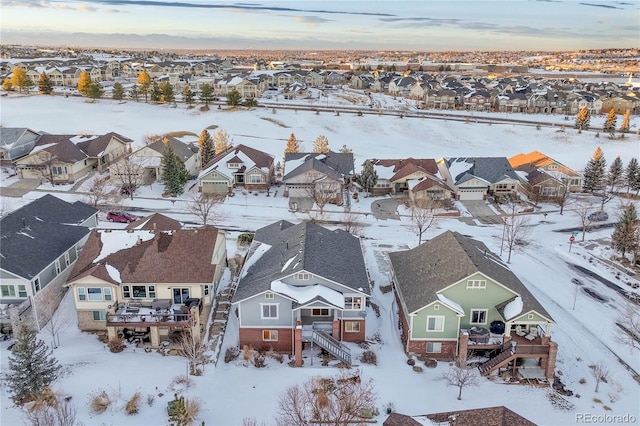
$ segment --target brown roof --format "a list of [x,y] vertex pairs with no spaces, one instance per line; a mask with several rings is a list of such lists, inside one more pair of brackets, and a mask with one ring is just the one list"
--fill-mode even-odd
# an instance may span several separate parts
[[395,174],[391,179],[391,181],[395,180],[419,170],[421,170],[432,175],[436,175],[439,170],[436,161],[433,159],[415,159],[410,157],[406,159],[375,159],[371,160],[371,164],[386,167],[393,167],[393,171]]
[[407,415],[396,413],[391,413],[383,423],[383,426],[422,426],[422,424],[411,417]]
[[107,147],[110,141],[114,138],[126,143],[132,142],[132,140],[125,137],[114,132],[111,132],[106,134],[90,140],[78,143],[78,147],[84,151],[89,157],[97,157],[101,155]]
[[[274,157],[262,151],[240,144],[232,147],[213,158],[204,168],[205,169],[217,163],[226,157],[230,153],[238,154],[238,152],[242,152],[253,161],[256,167],[261,168],[270,168],[274,161]],[[235,157],[233,158],[237,158],[237,162],[242,162],[239,158]],[[253,165],[248,165],[249,169]],[[235,162],[230,160],[227,162]]]
[[452,190],[440,181],[433,178],[429,176],[424,177],[419,183],[412,188],[412,192],[416,193],[433,187],[437,187],[441,188],[445,190],[451,191]]
[[177,230],[182,228],[182,224],[178,221],[158,213],[151,214],[152,215],[142,218],[137,221],[130,223],[125,229],[130,229],[166,231]]
[[[211,225],[197,229],[183,229],[166,232],[157,232],[149,241],[140,241],[131,247],[113,252],[96,262],[103,247],[101,235],[107,232],[133,233],[142,232],[148,235],[149,231],[121,230],[93,230],[74,268],[68,281],[72,281],[91,275],[114,284],[127,283],[209,283],[213,281],[216,265],[212,264],[214,247],[219,230]],[[115,268],[119,273],[121,282],[117,282],[108,272],[106,264]]]
[[511,410],[503,406],[494,407],[474,409],[428,414],[426,417],[435,422],[449,422],[455,418],[455,422],[451,423],[457,426],[535,426],[537,425]]
[[40,137],[32,153],[38,150],[38,147],[45,147],[41,150],[48,152],[52,155],[57,158],[58,161],[68,163],[74,163],[87,158],[87,155],[74,143],[70,140],[77,135],[53,135],[45,134]]

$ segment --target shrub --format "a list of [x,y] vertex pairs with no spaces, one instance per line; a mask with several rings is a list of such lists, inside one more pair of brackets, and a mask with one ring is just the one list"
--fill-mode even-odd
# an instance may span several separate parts
[[423,372],[423,371],[422,367],[418,366],[413,365],[415,366],[412,367],[413,371],[418,372],[418,373]]
[[100,414],[105,412],[109,407],[111,405],[112,401],[106,391],[102,390],[92,394],[90,394],[90,406],[92,413],[96,414]]
[[381,286],[379,287],[382,293],[385,294],[391,292],[393,290],[393,286],[390,284],[391,285]]
[[254,234],[250,233],[241,233],[237,238],[237,244],[240,245],[246,245],[250,244],[253,240]]
[[603,401],[598,398],[593,398],[593,402],[599,404],[603,403],[601,402]]
[[586,379],[585,378],[581,378],[579,381],[580,384],[584,384],[586,383]]
[[231,347],[228,347],[225,352],[224,361],[226,363],[228,363],[238,358],[240,351],[239,347],[235,346]]
[[126,414],[129,415],[139,414],[141,396],[140,392],[136,392],[127,402],[125,409]]
[[110,340],[109,339],[108,346],[109,348],[112,353],[119,353],[123,351],[126,347],[125,342],[124,344],[124,339],[120,337],[116,338],[114,338]]
[[246,361],[250,361],[252,358],[254,350],[252,346],[253,345],[244,345],[243,348],[243,359]]
[[370,302],[370,304],[375,313],[376,317],[379,318],[380,318],[381,313],[380,312],[380,306],[373,302]]
[[265,354],[268,356],[271,358],[272,358],[280,363],[283,363],[284,361],[284,355],[280,353],[275,352],[273,349],[271,349]]
[[169,386],[169,389],[174,392],[180,392],[186,389],[191,388],[194,384],[193,380],[187,375],[183,374],[178,376],[173,379]]
[[411,358],[407,359],[407,364],[410,366],[414,366],[415,364],[415,359]]
[[253,362],[254,366],[258,368],[262,368],[266,366],[266,356],[262,353],[256,353],[253,358]]
[[362,353],[361,359],[360,357],[362,363],[377,365],[377,357],[375,352],[371,350],[367,350]]

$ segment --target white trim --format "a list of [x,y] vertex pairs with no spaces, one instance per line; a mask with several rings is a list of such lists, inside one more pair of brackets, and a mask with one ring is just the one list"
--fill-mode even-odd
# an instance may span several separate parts
[[[266,320],[275,320],[279,319],[279,303],[260,303],[260,308],[261,319]],[[275,306],[276,308],[276,313],[275,317],[269,316],[264,316],[264,307],[266,306]]]
[[[446,316],[442,315],[427,315],[426,318],[426,331],[429,332],[444,332],[445,330],[445,322]],[[442,321],[440,329],[429,329],[429,319],[431,318],[435,318],[437,320],[439,317]],[[437,326],[437,322],[433,325]]]
[[[488,309],[476,308],[471,308],[470,311],[470,317],[469,315],[470,320],[470,324],[474,325],[478,324],[479,325],[486,325],[488,320]],[[484,312],[484,322],[473,322],[473,315],[474,311],[477,312]]]

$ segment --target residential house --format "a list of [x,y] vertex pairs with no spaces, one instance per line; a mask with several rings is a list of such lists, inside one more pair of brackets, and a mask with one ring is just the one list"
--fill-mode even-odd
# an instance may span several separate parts
[[314,344],[323,348],[347,364],[351,363],[350,350],[340,342],[359,342],[365,339],[365,324],[367,300],[370,295],[370,285],[359,238],[342,230],[329,230],[309,221],[295,225],[286,221],[280,221],[257,230],[243,266],[232,302],[237,309],[239,326],[239,344],[294,353],[296,366],[302,365],[302,354],[303,344]]
[[169,341],[173,332],[187,330],[200,337],[201,310],[207,311],[211,305],[216,289],[226,265],[226,233],[210,225],[196,229],[181,229],[166,231],[137,229],[117,230],[93,230],[66,284],[73,293],[79,328],[86,331],[106,331],[110,341],[120,335],[129,338],[138,338],[149,347],[160,347],[163,341]]
[[80,177],[94,170],[101,171],[125,156],[129,152],[131,140],[116,133],[111,132],[101,136],[97,135],[55,135],[45,134],[41,135],[36,144],[29,154],[15,161],[19,178],[46,179],[57,183],[73,183]]
[[146,217],[143,217],[127,225],[125,229],[136,230],[163,231],[170,231],[177,230],[182,228],[182,224],[176,220],[159,213],[154,213]]
[[0,127],[0,161],[13,161],[30,153],[41,134],[27,128],[18,128]]
[[51,317],[65,292],[62,287],[90,233],[90,228],[96,227],[98,210],[80,202],[69,203],[51,195],[47,194],[12,212],[0,219],[0,233],[1,237],[0,252],[0,305],[14,305],[18,308],[12,318],[12,323],[23,321],[38,329],[42,328]]
[[552,158],[538,151],[534,150],[526,154],[521,153],[509,158],[509,162],[514,170],[518,170],[524,166],[528,165],[537,168],[556,179],[562,182],[570,192],[582,192],[582,178],[581,174]]
[[512,195],[516,193],[520,180],[505,157],[460,157],[458,158],[443,158],[438,161],[438,167],[444,181],[455,186],[457,192],[456,196],[460,201],[483,200],[488,195]]
[[377,174],[378,179],[376,184],[372,191],[375,195],[398,194],[408,192],[410,186],[409,182],[421,180],[425,178],[435,178],[439,179],[439,170],[435,159],[415,159],[410,157],[406,159],[374,159],[370,160]]
[[346,187],[350,182],[354,172],[354,166],[353,153],[341,153],[331,151],[324,153],[285,153],[285,173],[283,179],[289,193],[289,198],[310,198],[317,199],[318,194],[323,194],[322,198],[326,199],[333,203],[342,204],[347,193]]
[[514,169],[521,179],[520,190],[530,199],[536,202],[541,201],[550,201],[560,195],[568,193],[567,185],[560,179],[548,173],[544,170],[527,163]]
[[480,408],[428,414],[425,416],[435,424],[444,424],[449,425],[453,423],[456,426],[501,426],[505,425],[512,426],[536,426],[536,424],[517,413],[503,406]]
[[236,185],[244,187],[248,190],[268,190],[273,180],[274,172],[274,157],[262,151],[240,144],[218,155],[209,162],[198,175],[199,190],[204,194],[225,194],[232,190]]
[[391,264],[391,277],[400,311],[402,339],[406,352],[441,359],[457,358],[461,365],[466,365],[467,355],[480,351],[489,356],[489,360],[479,366],[480,373],[486,374],[512,362],[515,369],[518,357],[536,359],[546,378],[553,378],[558,344],[550,340],[550,329],[554,321],[544,308],[500,258],[490,251],[483,243],[451,231],[447,231],[411,250],[389,253]]

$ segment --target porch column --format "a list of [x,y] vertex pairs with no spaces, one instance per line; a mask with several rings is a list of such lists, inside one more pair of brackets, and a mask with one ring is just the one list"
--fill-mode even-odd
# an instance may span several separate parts
[[201,328],[199,312],[198,308],[199,307],[195,306],[190,309],[191,321],[192,325],[191,328],[191,332],[194,340],[201,340]]
[[160,346],[159,335],[159,331],[158,327],[150,327],[150,341],[151,347],[155,348]]
[[545,371],[545,375],[548,380],[550,380],[554,378],[556,359],[557,355],[558,345],[556,342],[549,342],[549,353],[548,358],[542,360]]
[[107,329],[107,333],[108,341],[111,341],[112,339],[116,339],[117,337],[116,327],[109,327],[108,325]]
[[302,356],[302,325],[301,321],[297,321],[297,323],[294,332],[294,345],[295,367],[301,367],[303,363]]
[[469,338],[468,332],[460,332],[459,337],[458,360],[458,366],[465,366],[467,361],[468,346],[468,342]]
[[335,313],[334,315],[334,319],[332,323],[332,335],[336,340],[341,341],[342,340],[341,331],[341,322],[337,319]]

